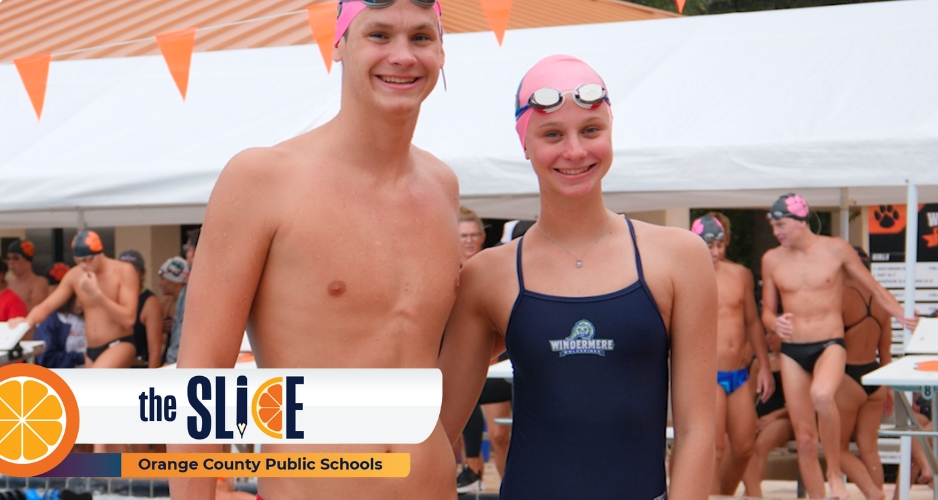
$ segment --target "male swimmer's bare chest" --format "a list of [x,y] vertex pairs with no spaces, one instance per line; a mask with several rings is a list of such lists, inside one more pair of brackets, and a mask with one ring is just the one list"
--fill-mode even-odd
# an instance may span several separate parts
[[790,251],[783,256],[775,270],[774,276],[777,287],[784,293],[795,294],[800,293],[825,292],[837,289],[838,294],[842,283],[842,263],[836,259],[828,252],[820,248],[807,253]]
[[[76,296],[83,306],[86,329],[89,345],[96,346],[102,343],[117,339],[131,333],[131,328],[122,327],[107,311],[98,301],[92,300],[91,296],[81,289],[76,281],[75,289]],[[119,278],[115,272],[104,272],[96,275],[102,295],[117,303],[120,287]]]
[[737,316],[743,312],[743,286],[738,276],[729,269],[723,268],[716,273],[718,294],[718,301],[719,315]]
[[716,274],[718,295],[717,338],[718,369],[722,371],[731,371],[745,366],[748,341],[745,328],[744,293],[744,287],[738,275],[724,263],[722,269],[718,269]]
[[9,288],[18,295],[21,300],[25,303],[31,302],[32,298],[32,287],[31,283],[25,280],[18,280],[14,281],[12,280],[8,284]]
[[252,322],[258,345],[267,346],[271,357],[259,360],[262,364],[283,363],[322,366],[415,366],[431,363],[430,353],[438,351],[440,335],[455,297],[455,287],[459,266],[455,212],[442,205],[440,198],[431,196],[414,199],[403,198],[384,204],[346,197],[330,197],[293,204],[293,217],[283,216],[271,245],[255,298]]

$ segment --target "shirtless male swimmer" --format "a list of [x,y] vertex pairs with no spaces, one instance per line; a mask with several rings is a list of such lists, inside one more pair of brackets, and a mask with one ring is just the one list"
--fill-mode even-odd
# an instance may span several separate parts
[[[334,60],[343,63],[341,109],[335,118],[318,128],[274,146],[242,151],[226,165],[209,200],[189,287],[178,368],[225,368],[234,366],[245,326],[250,322],[249,336],[259,368],[436,368],[443,330],[455,299],[460,259],[457,225],[459,214],[458,185],[454,173],[435,157],[411,144],[421,104],[434,88],[444,61],[438,3],[431,0],[358,0],[340,2]],[[330,499],[455,499],[455,466],[450,444],[439,422],[427,440],[417,445],[264,445],[263,452],[410,452],[411,468],[407,478],[329,479],[260,478],[258,495],[267,500]],[[204,500],[214,498],[214,478],[171,480],[172,499]],[[221,445],[176,445],[170,451],[220,451]]]
[[35,254],[35,248],[32,242],[28,240],[16,240],[8,246],[7,257],[12,276],[8,280],[8,287],[17,294],[27,306],[27,310],[31,310],[49,295],[49,283],[45,278],[34,273],[32,265],[32,261]]
[[[807,223],[810,208],[801,196],[791,193],[780,197],[773,205],[768,217],[780,246],[766,252],[762,258],[763,288],[763,305],[762,320],[767,329],[777,332],[783,340],[781,367],[784,394],[797,442],[799,467],[809,498],[826,498],[824,480],[818,458],[818,436],[824,449],[827,463],[827,477],[833,498],[846,499],[849,495],[842,478],[839,458],[840,418],[835,402],[835,396],[844,374],[846,357],[842,308],[844,273],[848,274],[873,293],[874,299],[906,328],[914,329],[918,318],[904,318],[904,310],[897,300],[874,279],[850,244],[843,240],[814,234]],[[780,298],[785,313],[777,315]]]
[[[695,220],[690,229],[707,243],[716,275],[718,296],[717,315],[717,392],[716,456],[711,494],[733,495],[754,451],[758,418],[752,400],[753,391],[758,393],[763,402],[768,401],[775,389],[764,331],[756,308],[753,275],[747,268],[726,259],[726,250],[730,240],[729,221],[721,214],[711,213]],[[749,370],[753,352],[760,361],[754,389],[750,389]],[[730,453],[723,453],[727,440],[723,436],[729,436]],[[727,459],[722,469],[720,465],[725,454]]]
[[136,350],[133,343],[132,328],[136,320],[137,299],[139,288],[139,280],[133,266],[128,263],[106,257],[100,236],[92,230],[82,230],[73,238],[72,251],[77,265],[69,270],[55,291],[30,311],[25,318],[10,319],[11,326],[25,321],[33,328],[65,304],[73,293],[83,306],[88,345],[85,366],[91,368],[128,368],[132,365]]

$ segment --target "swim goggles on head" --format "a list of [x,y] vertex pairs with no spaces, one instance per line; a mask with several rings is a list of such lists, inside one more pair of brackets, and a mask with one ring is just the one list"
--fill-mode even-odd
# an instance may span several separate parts
[[717,233],[711,232],[706,232],[700,235],[702,239],[709,243],[713,241],[723,241],[725,238],[725,233],[721,231],[715,232]]
[[772,210],[767,213],[766,216],[768,220],[775,220],[777,221],[787,217],[795,220],[802,221],[807,221],[809,217],[801,217],[794,214],[790,212],[785,212],[777,210]]
[[516,119],[530,108],[546,113],[551,113],[561,108],[565,101],[564,95],[572,92],[574,100],[580,107],[590,109],[604,102],[609,103],[605,88],[601,85],[594,83],[581,84],[574,90],[562,91],[547,87],[534,91],[528,100],[527,104],[519,108],[516,112]]
[[[343,0],[339,3],[344,3],[350,1],[360,1],[366,6],[374,8],[380,8],[389,6],[395,3],[396,0]],[[428,8],[433,7],[437,0],[411,0],[415,5]]]
[[771,211],[767,213],[767,219],[774,220],[780,220],[789,214],[779,211]]

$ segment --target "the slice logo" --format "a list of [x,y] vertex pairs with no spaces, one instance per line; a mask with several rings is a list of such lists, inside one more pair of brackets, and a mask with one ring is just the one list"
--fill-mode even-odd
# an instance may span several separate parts
[[0,367],[0,474],[23,477],[35,476],[49,471],[61,462],[71,450],[76,440],[79,426],[79,414],[77,402],[71,390],[61,378],[50,370],[34,365],[19,363]]
[[[304,439],[304,431],[296,428],[297,414],[303,410],[303,403],[297,401],[297,387],[304,384],[304,376],[284,376],[269,378],[256,389],[249,405],[248,398],[248,377],[240,374],[236,379],[235,429],[243,440],[248,424],[248,413],[253,419],[254,425],[264,434],[275,439],[300,440]],[[213,384],[209,377],[198,375],[190,378],[187,388],[188,402],[196,414],[186,417],[188,436],[196,440],[203,440],[212,436],[213,426],[215,438],[221,440],[232,439],[234,435],[229,419],[226,415],[225,376],[214,376],[214,399],[212,395]],[[204,402],[214,400],[215,411],[214,416]],[[142,418],[144,414],[144,401],[147,393],[140,393]],[[175,402],[175,396],[169,395],[164,397],[164,401],[170,398]]]
[[583,319],[575,323],[568,338],[557,340],[548,340],[553,352],[559,352],[560,357],[575,354],[592,354],[601,356],[605,356],[605,351],[612,351],[614,348],[614,340],[610,339],[595,339],[595,327],[590,321]]

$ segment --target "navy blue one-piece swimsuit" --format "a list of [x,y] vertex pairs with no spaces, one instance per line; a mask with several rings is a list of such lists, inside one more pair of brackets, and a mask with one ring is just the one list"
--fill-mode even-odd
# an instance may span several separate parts
[[[634,253],[639,280],[620,291],[593,297],[557,297],[525,290],[521,268],[523,238],[518,244],[517,265],[520,292],[512,310],[506,333],[506,345],[514,367],[513,427],[505,474],[501,488],[501,500],[538,499],[623,499],[650,500],[666,497],[665,462],[669,339],[659,311],[646,284],[637,245]],[[632,223],[628,222],[634,245],[635,235]]]

